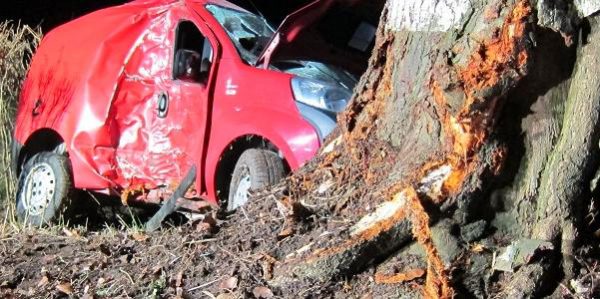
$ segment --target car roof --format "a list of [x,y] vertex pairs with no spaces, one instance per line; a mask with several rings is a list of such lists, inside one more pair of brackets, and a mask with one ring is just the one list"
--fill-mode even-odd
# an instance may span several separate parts
[[247,10],[235,4],[225,0],[187,0],[188,2],[197,3],[201,5],[203,5],[212,4],[221,6],[238,10],[247,12]]
[[212,4],[221,6],[234,9],[248,12],[247,10],[235,4],[225,0],[132,0],[124,5],[131,4],[141,4],[149,6],[161,6],[167,4],[178,2],[189,2],[199,4],[203,6],[208,4]]

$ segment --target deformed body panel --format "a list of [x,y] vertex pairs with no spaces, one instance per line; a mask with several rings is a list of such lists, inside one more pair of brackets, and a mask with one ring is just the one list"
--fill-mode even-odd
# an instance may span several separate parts
[[[148,28],[161,28],[152,24],[165,21],[171,8],[178,4],[173,1],[157,1],[136,1],[129,4],[98,11],[53,30],[43,40],[32,62],[31,68],[23,87],[15,131],[16,141],[24,145],[28,137],[36,130],[46,127],[55,131],[64,139],[72,163],[76,188],[97,190],[115,187],[119,177],[116,150],[120,145],[128,146],[127,138],[132,136],[120,133],[127,131],[123,126],[136,126],[133,122],[113,117],[127,109],[131,110],[128,119],[142,121],[148,118],[152,112],[147,103],[134,103],[115,98],[122,82],[132,75],[126,73],[127,62],[134,57],[135,51],[150,46],[143,41],[165,34],[152,34]],[[146,66],[142,65],[139,71],[147,71],[148,78],[163,61],[148,61]],[[142,93],[146,91],[142,88],[126,91],[130,93]],[[157,59],[163,55],[148,55]],[[153,80],[162,80],[159,75]]]
[[[27,146],[28,140],[37,130],[51,129],[61,136],[72,164],[75,188],[129,195],[133,193],[150,202],[158,202],[174,189],[193,165],[199,169],[195,187],[186,195],[205,199],[213,204],[217,204],[216,175],[223,154],[234,140],[248,135],[259,136],[270,141],[275,146],[292,170],[298,168],[315,155],[321,142],[318,130],[299,111],[291,86],[292,73],[284,73],[275,68],[259,68],[243,60],[227,32],[205,8],[207,3],[240,9],[222,0],[192,1],[141,0],[95,12],[55,29],[45,37],[35,55],[21,95],[15,132],[16,143]],[[193,23],[211,46],[213,55],[206,82],[191,82],[174,78],[178,25],[187,21]],[[307,24],[298,27],[288,24],[282,27],[293,33],[283,37],[293,39],[294,28],[300,30]]]

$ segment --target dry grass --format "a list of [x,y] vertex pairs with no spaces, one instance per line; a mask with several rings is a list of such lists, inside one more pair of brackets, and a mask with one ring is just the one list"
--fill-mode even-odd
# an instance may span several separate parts
[[28,68],[28,64],[37,45],[41,39],[42,34],[39,28],[35,29],[25,25],[16,24],[9,22],[0,23],[0,205],[7,207],[1,209],[7,211],[2,222],[6,222],[10,218],[14,218],[14,205],[10,204],[15,195],[15,182],[14,175],[10,166],[11,152],[12,133],[14,126],[14,120],[20,87]]

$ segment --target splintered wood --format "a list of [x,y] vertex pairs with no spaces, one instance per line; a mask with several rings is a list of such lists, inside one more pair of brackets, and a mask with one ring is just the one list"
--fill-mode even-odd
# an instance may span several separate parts
[[424,295],[428,298],[452,298],[455,292],[450,285],[450,280],[447,271],[434,243],[431,236],[431,231],[429,225],[429,216],[423,207],[417,194],[413,188],[409,188],[405,192],[407,195],[407,202],[410,212],[410,218],[413,226],[412,231],[418,243],[424,247],[427,259],[427,274],[424,289]]
[[407,282],[423,277],[427,272],[423,269],[413,269],[402,273],[398,273],[393,275],[388,275],[376,273],[375,278],[375,282],[379,284],[392,284],[403,283]]

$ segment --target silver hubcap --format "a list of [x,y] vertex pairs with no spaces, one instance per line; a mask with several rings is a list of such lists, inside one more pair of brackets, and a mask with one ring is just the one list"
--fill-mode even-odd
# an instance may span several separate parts
[[240,180],[236,190],[233,198],[233,202],[231,206],[231,209],[235,209],[243,205],[248,201],[250,188],[251,188],[251,179],[250,174],[246,173]]
[[25,208],[30,215],[36,216],[42,214],[51,202],[55,192],[56,180],[54,172],[48,163],[40,163],[33,168],[28,174],[25,181],[25,191],[23,203]]

